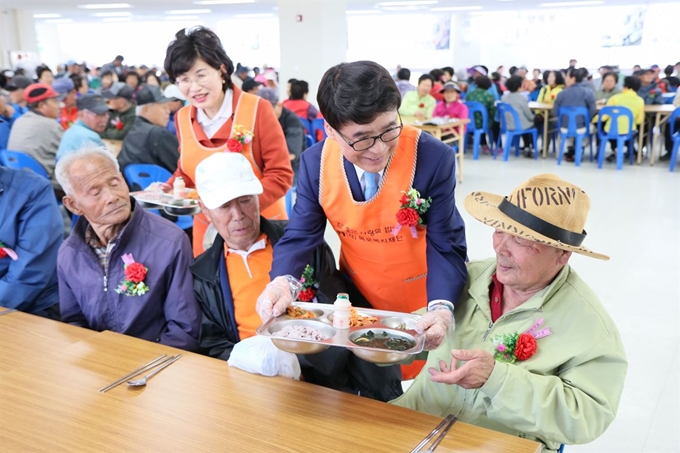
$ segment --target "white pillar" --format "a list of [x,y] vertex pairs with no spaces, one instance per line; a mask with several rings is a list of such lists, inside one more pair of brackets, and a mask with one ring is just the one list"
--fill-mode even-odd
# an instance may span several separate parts
[[347,44],[346,0],[337,0],[320,2],[310,2],[306,0],[279,0],[280,45],[281,49],[280,90],[281,99],[285,99],[286,83],[291,77],[308,81],[310,90],[308,100],[315,105],[318,85],[324,73],[331,67],[346,60]]
[[10,51],[38,52],[37,38],[35,28],[35,23],[32,10],[2,9],[0,12],[0,67],[7,68],[11,66],[10,55]]
[[454,14],[452,21],[452,43],[454,68],[457,70],[470,67],[476,64],[484,64],[481,60],[481,52],[482,48],[481,41],[481,36],[477,34],[471,24],[471,16],[465,12],[460,14]]

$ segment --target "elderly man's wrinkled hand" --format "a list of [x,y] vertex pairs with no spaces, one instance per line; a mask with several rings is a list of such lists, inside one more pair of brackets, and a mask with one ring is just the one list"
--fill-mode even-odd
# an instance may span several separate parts
[[257,299],[256,308],[257,313],[264,322],[273,316],[275,317],[281,315],[292,302],[295,295],[292,294],[288,278],[284,276],[277,277],[267,285],[262,293]]
[[425,334],[425,341],[424,350],[433,350],[440,346],[452,329],[454,322],[453,315],[449,309],[444,308],[427,312],[419,320],[415,327],[416,332],[420,334]]
[[[481,349],[473,350],[451,350],[452,359],[449,367],[444,359],[439,361],[439,370],[433,367],[428,369],[433,382],[443,383],[451,385],[457,385],[466,389],[477,389],[484,385],[488,379],[495,365],[495,360],[491,354]],[[457,360],[467,362],[458,369],[456,362]]]

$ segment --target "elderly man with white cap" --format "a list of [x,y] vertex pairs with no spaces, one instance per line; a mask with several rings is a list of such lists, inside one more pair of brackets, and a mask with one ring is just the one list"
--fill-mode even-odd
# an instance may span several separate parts
[[[270,221],[260,215],[258,195],[263,192],[263,186],[255,175],[247,159],[239,153],[213,153],[196,167],[196,184],[201,208],[216,229],[218,234],[212,246],[197,258],[190,268],[194,278],[194,291],[203,313],[200,344],[203,354],[228,361],[237,342],[254,336],[262,321],[256,310],[257,299],[269,282],[274,247],[284,233],[285,221]],[[322,353],[309,356],[298,356],[305,381],[383,401],[393,399],[402,393],[398,366],[380,367],[357,358],[344,348],[330,348]],[[329,247],[324,243],[316,248],[306,270],[306,295],[321,303],[332,303],[339,292],[346,292],[344,280],[335,267],[335,259]]]
[[529,178],[507,197],[476,191],[465,199],[465,208],[473,217],[494,229],[493,242],[496,258],[469,263],[467,284],[454,309],[458,327],[438,349],[429,353],[427,365],[429,373],[421,373],[407,392],[392,403],[441,416],[454,413],[461,421],[543,442],[545,452],[555,451],[563,444],[580,444],[592,441],[603,433],[615,417],[627,368],[627,360],[618,330],[598,298],[568,263],[572,253],[607,261],[609,257],[589,250],[581,244],[587,235],[584,229],[590,205],[590,199],[582,189],[549,173]]

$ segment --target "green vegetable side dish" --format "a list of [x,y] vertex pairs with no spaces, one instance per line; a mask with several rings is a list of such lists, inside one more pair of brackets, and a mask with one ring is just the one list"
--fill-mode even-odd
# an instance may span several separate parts
[[412,348],[416,345],[415,341],[400,336],[388,334],[386,331],[376,335],[373,331],[369,331],[352,341],[357,345],[361,346],[398,351],[404,351]]

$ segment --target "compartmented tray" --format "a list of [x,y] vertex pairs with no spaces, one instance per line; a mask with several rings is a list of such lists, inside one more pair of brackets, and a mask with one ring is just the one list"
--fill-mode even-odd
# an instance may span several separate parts
[[[373,363],[386,364],[397,363],[406,360],[412,355],[422,352],[424,345],[424,335],[418,334],[413,330],[420,317],[419,315],[355,307],[358,317],[377,317],[375,322],[346,329],[335,329],[331,323],[335,307],[331,304],[296,302],[291,307],[303,310],[314,315],[314,318],[303,318],[291,316],[287,314],[270,319],[256,330],[257,334],[269,337],[279,349],[298,354],[313,354],[321,352],[331,346],[338,346],[347,348],[360,358]],[[297,333],[308,334],[306,339],[283,336],[287,333]],[[385,347],[375,347],[380,343]],[[322,337],[311,335],[317,333]]]
[[[161,208],[169,214],[177,216],[188,215],[196,215],[201,211],[197,200],[192,198],[174,199],[173,194],[155,191],[139,191],[130,193],[144,209],[157,209]],[[186,197],[194,192],[194,189],[185,189]]]

